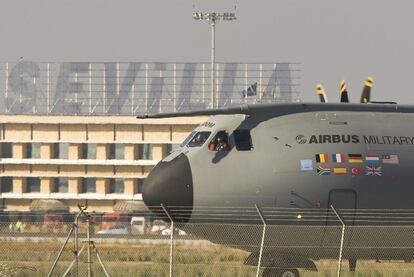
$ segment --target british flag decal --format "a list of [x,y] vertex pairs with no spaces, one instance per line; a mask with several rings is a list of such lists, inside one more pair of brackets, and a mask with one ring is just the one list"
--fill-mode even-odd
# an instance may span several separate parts
[[365,175],[368,176],[382,176],[382,168],[379,166],[366,166],[365,169]]

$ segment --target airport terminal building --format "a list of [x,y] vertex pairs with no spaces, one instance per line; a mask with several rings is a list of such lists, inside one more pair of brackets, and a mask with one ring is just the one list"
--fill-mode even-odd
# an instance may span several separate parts
[[215,88],[211,90],[210,81],[211,71],[208,64],[196,63],[100,63],[76,62],[53,63],[25,61],[0,63],[0,211],[35,211],[40,205],[53,207],[57,203],[69,211],[76,211],[78,204],[88,204],[89,210],[99,212],[128,211],[131,203],[142,203],[141,193],[144,180],[153,167],[172,150],[179,145],[196,126],[205,121],[207,117],[190,117],[138,120],[135,115],[147,113],[174,112],[224,107],[233,105],[276,102],[298,101],[299,97],[296,87],[297,65],[270,63],[263,64],[233,63],[217,64]]

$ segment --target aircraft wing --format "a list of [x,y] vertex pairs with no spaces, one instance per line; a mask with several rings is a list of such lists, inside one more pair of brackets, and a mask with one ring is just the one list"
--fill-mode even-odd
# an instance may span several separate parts
[[166,118],[177,117],[200,116],[207,116],[225,114],[249,114],[250,111],[248,105],[243,105],[241,106],[233,107],[229,107],[217,109],[201,110],[196,111],[178,112],[167,113],[151,114],[138,115],[137,118],[140,119],[147,119]]

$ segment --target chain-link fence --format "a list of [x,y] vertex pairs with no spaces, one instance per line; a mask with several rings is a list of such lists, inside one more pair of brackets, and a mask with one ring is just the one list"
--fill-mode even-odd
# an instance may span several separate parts
[[207,208],[191,209],[191,219],[185,223],[179,215],[188,215],[188,210],[164,207],[155,212],[159,217],[153,214],[131,213],[108,221],[102,216],[81,212],[77,214],[32,214],[3,212],[1,216],[0,235],[0,276],[195,276],[339,276],[414,276],[414,210],[387,211],[369,210],[313,209],[309,210],[264,208],[248,207]]

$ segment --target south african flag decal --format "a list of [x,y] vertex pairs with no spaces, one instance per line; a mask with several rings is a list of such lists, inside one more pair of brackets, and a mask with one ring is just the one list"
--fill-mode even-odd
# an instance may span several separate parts
[[331,169],[330,167],[322,166],[318,166],[317,171],[318,175],[331,175]]

